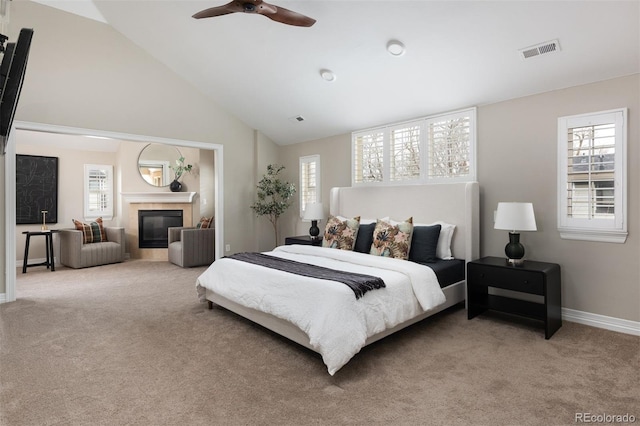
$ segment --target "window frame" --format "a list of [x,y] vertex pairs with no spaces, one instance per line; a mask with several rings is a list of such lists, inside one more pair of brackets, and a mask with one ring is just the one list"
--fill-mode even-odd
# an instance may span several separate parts
[[309,203],[313,202],[317,203],[321,203],[321,173],[320,166],[321,168],[320,155],[317,154],[310,155],[299,157],[299,212],[301,220],[304,216],[306,204],[304,200],[305,193],[305,188],[303,184],[303,165],[307,163],[315,163],[315,201],[308,200]]
[[[628,190],[627,171],[627,134],[628,130],[627,107],[609,110],[561,117],[558,118],[558,151],[557,194],[558,209],[557,227],[562,239],[618,243],[625,243],[627,236],[627,194]],[[569,129],[604,124],[614,124],[615,131],[613,180],[614,184],[614,208],[613,219],[585,218],[571,218],[568,213],[567,193],[570,180],[568,171]],[[596,181],[589,180],[589,182],[596,183]]]
[[[84,177],[83,181],[84,187],[84,197],[83,202],[84,216],[85,220],[96,219],[101,217],[105,220],[109,220],[113,219],[114,205],[113,165],[95,164],[84,164]],[[90,174],[95,170],[105,171],[107,176],[106,179],[107,184],[105,193],[107,205],[104,210],[97,211],[90,208],[90,196],[91,192],[90,185]]]
[[[477,180],[477,132],[476,128],[477,118],[477,107],[423,117],[416,119],[379,126],[352,132],[351,169],[351,176],[352,186],[374,186],[423,184],[453,182],[472,182]],[[469,173],[461,176],[451,176],[429,177],[428,172],[430,143],[429,126],[433,123],[458,119],[462,117],[469,117]],[[419,160],[420,172],[417,178],[402,179],[392,178],[392,156],[394,152],[391,137],[392,133],[399,129],[414,127],[419,128]],[[361,153],[362,149],[359,143],[360,139],[374,135],[382,135],[382,177],[376,180],[362,181],[363,169],[361,162],[364,160]]]

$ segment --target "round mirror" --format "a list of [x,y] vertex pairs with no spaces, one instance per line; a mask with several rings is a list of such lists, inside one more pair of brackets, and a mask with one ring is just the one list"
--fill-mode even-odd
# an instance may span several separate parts
[[168,186],[173,179],[173,173],[170,167],[175,161],[181,157],[181,153],[176,147],[157,143],[151,143],[144,147],[139,156],[138,161],[138,166],[140,174],[145,181],[151,185],[159,187]]

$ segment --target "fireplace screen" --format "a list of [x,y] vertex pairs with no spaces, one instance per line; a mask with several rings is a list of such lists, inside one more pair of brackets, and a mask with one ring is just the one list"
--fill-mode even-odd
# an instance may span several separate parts
[[183,214],[182,210],[138,210],[138,216],[139,238],[139,248],[168,248],[168,227],[179,227],[183,226]]

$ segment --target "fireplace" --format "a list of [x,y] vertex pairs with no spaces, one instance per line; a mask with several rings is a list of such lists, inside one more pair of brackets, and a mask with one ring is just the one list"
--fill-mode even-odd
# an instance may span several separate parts
[[138,210],[138,224],[139,248],[168,248],[168,227],[178,227],[183,226],[183,210]]

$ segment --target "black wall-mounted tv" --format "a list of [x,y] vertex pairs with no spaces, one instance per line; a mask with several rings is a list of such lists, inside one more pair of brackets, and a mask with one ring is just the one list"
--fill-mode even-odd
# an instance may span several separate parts
[[0,148],[3,155],[4,155],[9,134],[20,95],[28,60],[30,46],[34,30],[22,28],[20,32],[18,39],[15,43],[7,43],[0,67],[0,86],[2,91],[0,93]]

